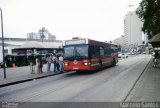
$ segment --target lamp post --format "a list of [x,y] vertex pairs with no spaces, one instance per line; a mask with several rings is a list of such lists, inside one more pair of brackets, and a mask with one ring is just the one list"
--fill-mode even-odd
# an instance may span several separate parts
[[4,78],[6,78],[6,71],[5,64],[4,51],[4,43],[3,30],[3,20],[2,9],[0,7],[1,15],[1,26],[2,38],[2,46],[3,58],[3,64],[4,74]]
[[42,38],[42,43],[45,37],[44,32],[45,34],[45,30],[46,31],[44,27],[43,26],[41,30],[39,30],[41,40]]

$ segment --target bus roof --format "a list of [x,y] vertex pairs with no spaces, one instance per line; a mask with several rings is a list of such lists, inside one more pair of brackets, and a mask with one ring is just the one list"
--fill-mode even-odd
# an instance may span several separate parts
[[117,46],[117,45],[110,43],[103,42],[90,39],[86,38],[77,38],[79,39],[75,38],[77,39],[67,40],[66,40],[64,44],[65,46],[72,45],[86,44],[94,45],[98,45],[103,46],[110,45],[113,46],[111,45],[116,46]]

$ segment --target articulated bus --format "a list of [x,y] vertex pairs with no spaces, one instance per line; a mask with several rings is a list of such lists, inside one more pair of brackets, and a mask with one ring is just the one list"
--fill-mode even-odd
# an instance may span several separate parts
[[118,61],[118,46],[116,45],[104,42],[97,41],[89,39],[74,39],[70,40],[66,40],[65,42],[64,49],[64,71],[91,71],[101,69],[110,65],[111,65],[115,66]]

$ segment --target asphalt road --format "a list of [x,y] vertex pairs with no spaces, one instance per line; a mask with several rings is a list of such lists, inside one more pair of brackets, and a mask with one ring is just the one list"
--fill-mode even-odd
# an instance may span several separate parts
[[109,67],[104,70],[92,73],[79,73],[71,72],[57,75],[41,79],[31,81],[6,87],[2,88],[0,88],[0,101],[21,102],[120,102],[122,101],[128,96],[136,81],[148,63],[149,61],[149,57],[145,55],[138,55],[140,56],[135,56],[120,60],[118,64],[114,67]]

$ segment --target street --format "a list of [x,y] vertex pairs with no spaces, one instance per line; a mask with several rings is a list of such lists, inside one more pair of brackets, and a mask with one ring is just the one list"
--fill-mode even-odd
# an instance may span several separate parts
[[90,73],[84,72],[81,73],[71,72],[57,75],[31,81],[0,88],[0,101],[19,102],[120,102],[125,100],[131,91],[135,83],[140,76],[143,71],[151,58],[147,55],[139,55],[137,56],[133,56],[126,59],[121,59],[115,67],[109,67],[101,71],[93,72],[94,73],[88,72]]

